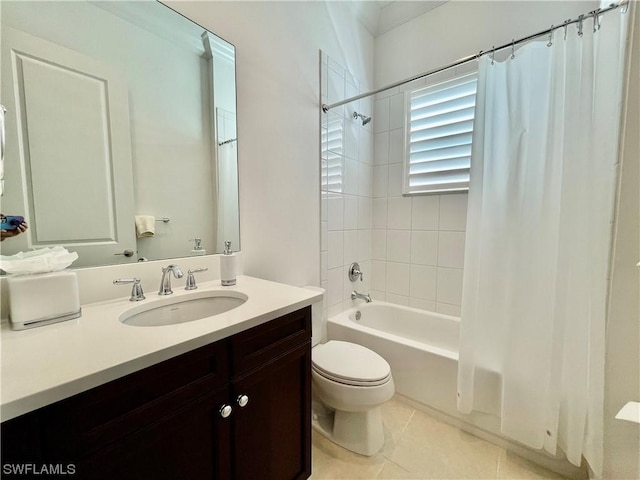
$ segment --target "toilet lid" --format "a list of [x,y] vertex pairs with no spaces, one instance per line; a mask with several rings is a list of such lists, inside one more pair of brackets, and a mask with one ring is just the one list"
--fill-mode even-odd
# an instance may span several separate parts
[[317,372],[330,379],[355,385],[379,384],[390,376],[390,367],[386,360],[376,353],[363,346],[347,342],[333,340],[324,344],[318,345],[312,349],[312,365]]

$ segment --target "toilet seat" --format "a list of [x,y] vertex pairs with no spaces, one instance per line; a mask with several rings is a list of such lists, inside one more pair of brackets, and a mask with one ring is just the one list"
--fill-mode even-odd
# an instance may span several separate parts
[[368,387],[381,385],[389,381],[391,377],[391,369],[386,360],[376,353],[363,346],[347,342],[333,340],[324,344],[318,345],[312,349],[312,369],[319,375],[330,380],[347,385]]

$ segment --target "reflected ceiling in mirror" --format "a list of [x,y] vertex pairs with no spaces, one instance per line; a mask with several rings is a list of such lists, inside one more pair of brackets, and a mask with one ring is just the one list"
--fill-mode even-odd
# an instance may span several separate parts
[[231,241],[233,250],[239,249],[235,59],[235,47],[162,4],[154,1],[115,2],[61,1],[27,2],[2,0],[0,15],[2,23],[2,81],[1,102],[6,108],[5,186],[1,213],[25,216],[30,227],[25,233],[1,242],[3,256],[34,248],[62,245],[81,256],[74,266],[90,266],[163,259],[223,252],[225,241]]

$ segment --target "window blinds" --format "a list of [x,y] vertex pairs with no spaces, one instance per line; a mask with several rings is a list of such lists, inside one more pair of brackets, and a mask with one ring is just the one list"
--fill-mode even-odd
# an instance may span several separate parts
[[326,129],[322,128],[322,158],[324,158],[322,172],[322,182],[323,190],[331,192],[342,192],[342,178],[344,145],[344,138],[343,119],[336,117],[330,117],[326,125]]
[[477,77],[475,73],[407,93],[408,116],[406,129],[407,135],[407,155],[405,165],[404,193],[419,193],[461,191],[468,189],[469,181],[472,136],[477,84]]

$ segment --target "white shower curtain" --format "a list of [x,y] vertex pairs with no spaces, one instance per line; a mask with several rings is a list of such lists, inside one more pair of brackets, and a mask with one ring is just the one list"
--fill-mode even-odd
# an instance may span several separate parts
[[556,31],[552,47],[547,46],[548,39],[528,44],[516,52],[515,58],[502,63],[484,57],[480,61],[465,253],[458,390],[458,407],[461,412],[482,411],[499,416],[502,433],[528,446],[554,453],[559,445],[573,464],[580,465],[583,454],[597,475],[602,468],[604,345],[607,281],[617,157],[627,15],[617,11],[601,16],[602,28],[593,34],[591,21],[584,23],[584,36],[578,36],[576,26],[569,26],[565,40],[562,29]]

